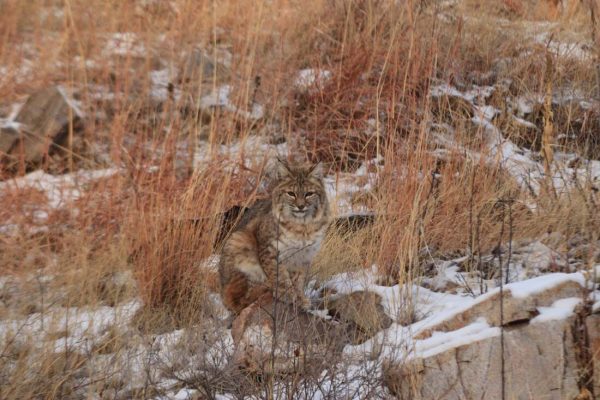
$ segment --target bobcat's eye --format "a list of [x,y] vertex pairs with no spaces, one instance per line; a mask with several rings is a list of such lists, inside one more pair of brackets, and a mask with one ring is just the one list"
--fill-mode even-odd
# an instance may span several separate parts
[[305,198],[307,198],[315,196],[317,194],[314,192],[306,192],[305,194]]
[[290,191],[289,190],[286,194],[291,197],[294,198],[296,197],[295,193]]

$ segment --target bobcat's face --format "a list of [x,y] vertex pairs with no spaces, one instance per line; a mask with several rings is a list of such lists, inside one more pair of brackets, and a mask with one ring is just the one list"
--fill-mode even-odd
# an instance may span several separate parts
[[321,217],[328,206],[326,194],[324,187],[321,170],[319,165],[309,166],[297,166],[293,167],[285,163],[280,161],[282,170],[278,174],[278,183],[274,189],[273,194],[273,208],[276,212],[279,218],[300,222],[309,222],[314,219]]

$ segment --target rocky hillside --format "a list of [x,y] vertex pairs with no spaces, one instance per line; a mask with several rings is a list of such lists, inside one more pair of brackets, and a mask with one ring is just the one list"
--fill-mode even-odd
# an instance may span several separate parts
[[[261,399],[600,399],[600,3],[596,0],[413,1],[371,0],[349,1],[152,1],[109,2],[93,1],[4,2],[0,21],[0,398],[15,399]],[[249,204],[267,196],[268,164],[275,156],[323,163],[334,217],[324,246],[312,266],[305,290],[313,305],[308,313],[266,297],[234,317],[222,305],[216,272],[221,242]]]

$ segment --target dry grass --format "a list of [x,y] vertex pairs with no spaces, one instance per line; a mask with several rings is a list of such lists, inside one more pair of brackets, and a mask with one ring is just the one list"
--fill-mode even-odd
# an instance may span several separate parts
[[[238,1],[30,1],[0,1],[0,116],[35,90],[58,82],[73,92],[87,114],[85,129],[74,145],[46,158],[41,167],[62,172],[115,165],[121,169],[117,175],[81,186],[82,195],[72,207],[58,210],[47,208],[48,218],[34,234],[34,212],[45,201],[43,192],[19,189],[0,191],[0,224],[7,220],[19,228],[11,235],[0,234],[0,272],[21,282],[19,306],[0,308],[2,319],[43,312],[55,301],[63,307],[115,305],[137,296],[146,304],[135,320],[144,330],[166,331],[200,322],[214,311],[206,297],[214,289],[212,273],[200,264],[212,252],[219,225],[218,214],[235,204],[248,204],[263,193],[259,183],[268,154],[245,162],[243,156],[219,155],[219,146],[276,131],[287,139],[290,151],[312,160],[324,161],[332,174],[357,169],[363,161],[382,156],[386,162],[368,200],[375,213],[386,217],[351,237],[332,236],[318,262],[320,278],[377,264],[388,281],[404,283],[420,275],[423,258],[460,253],[469,248],[487,252],[494,247],[507,216],[500,211],[502,201],[514,200],[514,239],[533,237],[552,231],[593,236],[600,232],[596,198],[585,186],[558,200],[550,188],[539,193],[535,212],[522,205],[531,198],[499,167],[471,160],[460,151],[449,152],[443,160],[433,155],[437,147],[431,135],[430,124],[446,122],[456,129],[458,141],[473,151],[486,152],[481,134],[458,104],[433,104],[427,95],[432,84],[441,81],[460,86],[478,82],[487,71],[495,71],[495,80],[511,79],[507,94],[491,100],[500,109],[517,96],[544,91],[546,45],[530,43],[535,33],[525,20],[550,18],[557,39],[583,40],[589,36],[589,18],[582,6],[573,6],[560,18],[537,2],[520,1],[484,2],[462,1],[457,8],[446,9],[437,2],[399,2],[382,0]],[[77,398],[84,361],[71,354],[57,354],[45,347],[37,363],[31,365],[28,345],[9,345],[1,354],[17,367],[0,371],[2,398]],[[265,119],[252,123],[228,113],[196,114],[194,104],[226,78],[232,84],[234,104],[245,110],[253,100],[265,106]],[[227,71],[200,82],[198,76],[180,82],[175,72],[197,46],[218,58],[227,49],[233,56]],[[578,126],[573,115],[584,111],[561,109],[555,116],[559,129],[582,134],[562,147],[597,158],[600,145],[592,138],[594,115],[587,116],[590,125]],[[553,76],[555,87],[567,85],[591,96],[595,73],[589,64],[560,59]],[[298,69],[312,67],[331,70],[331,77],[311,91],[298,91],[292,84]],[[170,69],[168,79],[179,96],[164,88],[165,101],[153,97],[151,71]],[[114,32],[131,32],[135,39],[118,55],[105,53]],[[114,332],[92,354],[126,349],[128,338],[123,332]],[[121,287],[107,286],[107,278],[122,271],[133,271],[138,285]],[[517,143],[539,149],[539,135],[516,130],[510,135]],[[55,274],[42,303],[34,275]],[[195,169],[194,150],[201,141],[210,155]],[[2,179],[26,171],[0,169]],[[110,89],[114,97],[98,98],[99,87]],[[145,398],[154,388],[130,396]],[[104,390],[117,383],[106,377]],[[511,133],[508,120],[498,126]],[[460,16],[456,24],[443,21]]]

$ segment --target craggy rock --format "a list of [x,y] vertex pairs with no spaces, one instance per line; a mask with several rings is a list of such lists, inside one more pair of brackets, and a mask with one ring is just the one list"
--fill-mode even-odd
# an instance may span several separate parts
[[589,355],[591,356],[593,372],[592,378],[593,380],[593,387],[595,395],[600,399],[600,314],[594,314],[586,317],[586,329],[588,337],[587,338],[589,342]]
[[192,51],[186,58],[179,71],[178,80],[180,82],[204,82],[211,83],[215,78],[218,83],[228,79],[231,73],[225,63],[217,60],[210,55],[205,50],[197,48]]
[[[580,392],[578,385],[578,366],[576,362],[572,328],[573,318],[525,325],[512,329],[506,329],[504,333],[504,387],[506,399],[574,399]],[[401,399],[445,399],[502,399],[502,387],[501,338],[500,335],[450,349],[403,366],[391,364],[385,368],[384,379],[387,386]]]
[[8,140],[4,141],[2,151],[19,157],[22,151],[25,163],[39,162],[45,154],[49,151],[52,144],[63,145],[67,138],[69,124],[73,124],[75,129],[83,117],[82,113],[60,86],[53,86],[37,92],[30,96],[14,120],[20,125],[19,134],[22,138],[22,146],[18,145],[17,137],[12,133],[13,141],[8,146]]
[[[505,289],[503,295],[503,325],[508,326],[517,323],[527,321],[538,314],[537,307],[550,306],[555,300],[573,297],[581,297],[583,290],[582,286],[576,281],[567,280],[561,282],[538,293],[522,298],[514,296],[509,287]],[[491,326],[500,326],[500,292],[482,296],[474,305],[416,336],[417,340],[428,337],[435,331],[447,332],[463,328],[483,316]]]
[[[590,309],[581,303],[573,308],[572,312],[553,314],[541,308],[552,305],[553,309],[559,300],[580,301],[586,297],[581,281],[566,276],[556,282],[539,280],[537,292],[531,292],[526,281],[506,288],[503,305],[504,321],[500,323],[500,300],[498,291],[483,297],[461,312],[453,315],[416,336],[416,340],[428,340],[417,343],[423,350],[406,361],[400,360],[387,361],[384,367],[384,380],[387,387],[401,399],[557,399],[591,399],[600,394],[600,315],[590,314]],[[463,328],[468,329],[473,322],[490,325],[487,329],[470,337],[467,331],[455,332]],[[504,398],[502,395],[504,380]]]
[[102,300],[106,301],[109,305],[114,306],[116,301],[126,298],[136,291],[137,283],[131,270],[125,270],[123,271],[115,271],[104,275],[98,283],[97,290]]
[[[186,55],[178,69],[176,80],[178,87],[186,93],[186,109],[191,113],[199,116],[207,123],[213,118],[215,113],[221,112],[236,111],[236,107],[231,102],[229,97],[231,89],[230,85],[224,84],[231,79],[231,71],[229,67],[230,53],[221,49],[216,49],[216,53],[202,48],[195,48]],[[199,135],[208,138],[210,132],[206,130]],[[191,129],[196,129],[195,124]]]
[[516,249],[513,255],[513,260],[522,263],[523,267],[527,269],[533,276],[538,276],[545,272],[552,271],[552,272],[565,271],[566,265],[566,261],[562,255],[546,245],[538,241],[534,241],[534,242]]
[[19,131],[16,126],[12,125],[7,125],[5,126],[0,126],[0,155],[4,154],[8,154],[8,153],[18,139],[19,135]]
[[217,115],[231,115],[236,124],[243,123],[249,123],[253,124],[260,120],[264,117],[265,113],[264,107],[260,104],[253,102],[246,107],[235,103],[232,99],[236,98],[232,96],[233,88],[230,84],[223,84],[211,90],[209,94],[201,97],[198,102],[199,109],[202,113],[202,118],[209,120],[213,118]]

